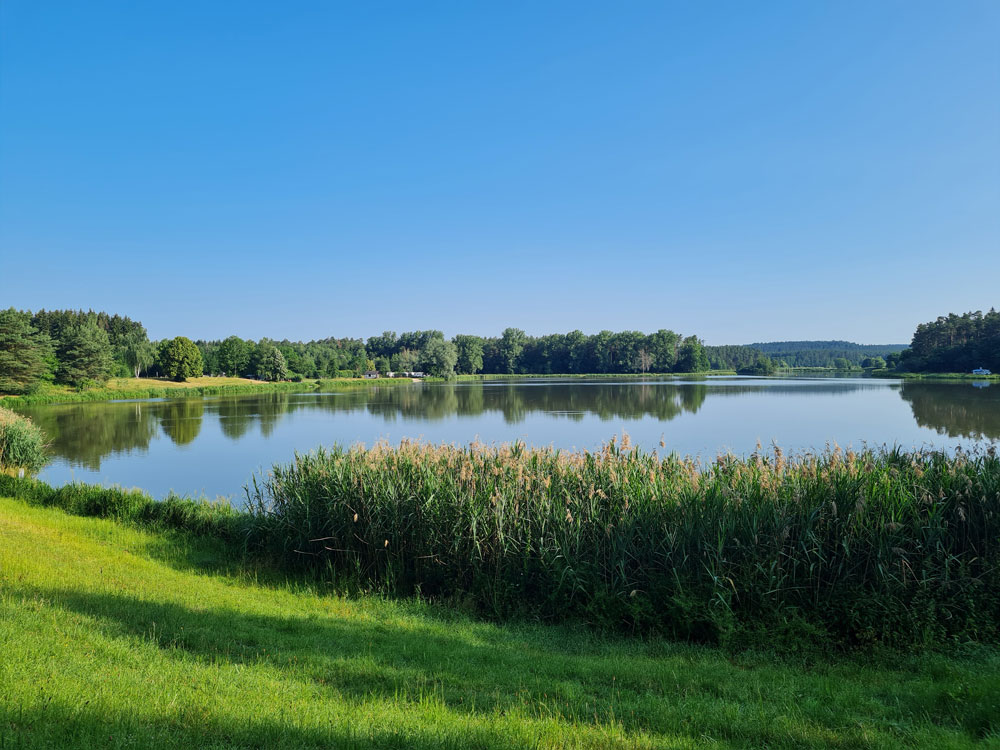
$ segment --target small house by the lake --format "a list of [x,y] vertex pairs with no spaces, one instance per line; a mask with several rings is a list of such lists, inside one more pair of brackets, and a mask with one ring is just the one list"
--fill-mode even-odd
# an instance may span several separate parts
[[379,378],[379,373],[376,371],[367,371],[363,374],[365,379],[375,379]]
[[977,375],[991,375],[991,370],[980,367],[972,370],[972,374]]

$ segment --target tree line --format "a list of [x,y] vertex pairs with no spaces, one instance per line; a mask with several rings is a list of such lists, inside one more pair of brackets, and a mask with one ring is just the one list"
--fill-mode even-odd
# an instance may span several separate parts
[[766,375],[775,370],[771,358],[748,346],[707,347],[696,335],[685,336],[665,328],[650,334],[637,331],[602,331],[591,336],[580,331],[532,337],[519,328],[506,328],[499,337],[459,334],[448,340],[441,331],[386,332],[367,339],[332,338],[303,342],[243,339],[234,335],[221,340],[191,340],[182,336],[151,342],[142,323],[124,316],[102,312],[63,310],[30,312],[11,309],[0,311],[0,392],[25,393],[45,383],[60,383],[82,388],[115,377],[157,376],[183,380],[203,374],[271,380],[360,376],[364,371],[393,372],[423,372],[431,376],[450,377],[456,374],[610,374],[679,373],[730,370]]
[[[112,377],[160,376],[180,380],[202,375],[205,367],[204,347],[182,336],[155,342],[150,340],[142,324],[127,317],[103,312],[62,310],[30,312],[11,309],[0,311],[0,393],[28,393],[47,383],[63,384],[81,388],[102,383]],[[283,357],[272,342],[264,340],[241,347],[247,358],[240,374],[267,380],[281,380],[290,376]]]
[[905,344],[859,344],[847,341],[832,340],[828,341],[797,341],[754,343],[749,348],[759,351],[773,359],[782,367],[808,367],[831,368],[844,370],[851,369],[877,367],[879,358],[884,362],[890,355],[899,353],[906,348]]
[[900,370],[911,372],[967,372],[981,367],[1000,373],[1000,312],[991,308],[986,314],[979,311],[942,316],[933,321],[918,325],[908,349],[901,353],[897,365]]

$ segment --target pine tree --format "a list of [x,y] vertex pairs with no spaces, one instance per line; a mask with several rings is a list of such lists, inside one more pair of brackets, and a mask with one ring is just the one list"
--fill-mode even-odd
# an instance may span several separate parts
[[11,308],[0,312],[0,393],[26,393],[36,389],[47,369],[46,357],[51,356],[51,345],[48,337],[40,333],[30,325],[28,316]]

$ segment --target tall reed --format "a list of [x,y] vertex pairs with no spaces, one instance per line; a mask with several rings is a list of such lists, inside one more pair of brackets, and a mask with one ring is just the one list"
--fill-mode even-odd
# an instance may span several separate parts
[[0,470],[14,471],[22,470],[30,474],[42,468],[48,460],[45,437],[40,429],[29,419],[0,406]]
[[452,447],[414,443],[319,450],[277,467],[247,493],[254,538],[296,566],[324,567],[376,590],[464,601],[493,616],[517,614],[551,620],[569,618],[717,643],[755,633],[791,633],[842,644],[868,643],[919,644],[955,639],[997,640],[1000,629],[1000,461],[992,450],[951,456],[931,451],[884,450],[856,453],[835,448],[818,455],[785,456],[779,449],[742,458],[722,455],[710,466],[674,455],[663,457],[631,448],[626,440],[594,452],[572,453],[515,445]]

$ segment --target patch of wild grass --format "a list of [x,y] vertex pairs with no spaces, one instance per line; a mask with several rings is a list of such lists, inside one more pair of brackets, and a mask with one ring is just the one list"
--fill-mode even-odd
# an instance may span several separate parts
[[606,626],[659,633],[690,640],[737,643],[746,638],[834,643],[839,646],[875,643],[917,645],[971,640],[996,641],[1000,627],[1000,461],[992,451],[973,454],[891,450],[855,452],[834,448],[820,455],[785,456],[779,449],[742,458],[722,456],[706,467],[691,459],[643,453],[626,442],[596,452],[570,453],[515,445],[454,447],[404,442],[396,447],[319,450],[277,467],[248,494],[256,538],[296,566],[328,567],[372,590],[461,601],[493,616],[519,615],[553,621],[574,618]]
[[28,473],[33,473],[42,468],[48,460],[45,437],[40,429],[29,419],[0,406],[0,470],[23,470]]
[[14,498],[41,506],[56,507],[76,515],[106,518],[129,524],[165,529],[173,529],[242,543],[246,536],[247,516],[223,501],[198,500],[171,495],[159,501],[138,489],[71,483],[55,488],[39,480],[0,475],[0,495]]

